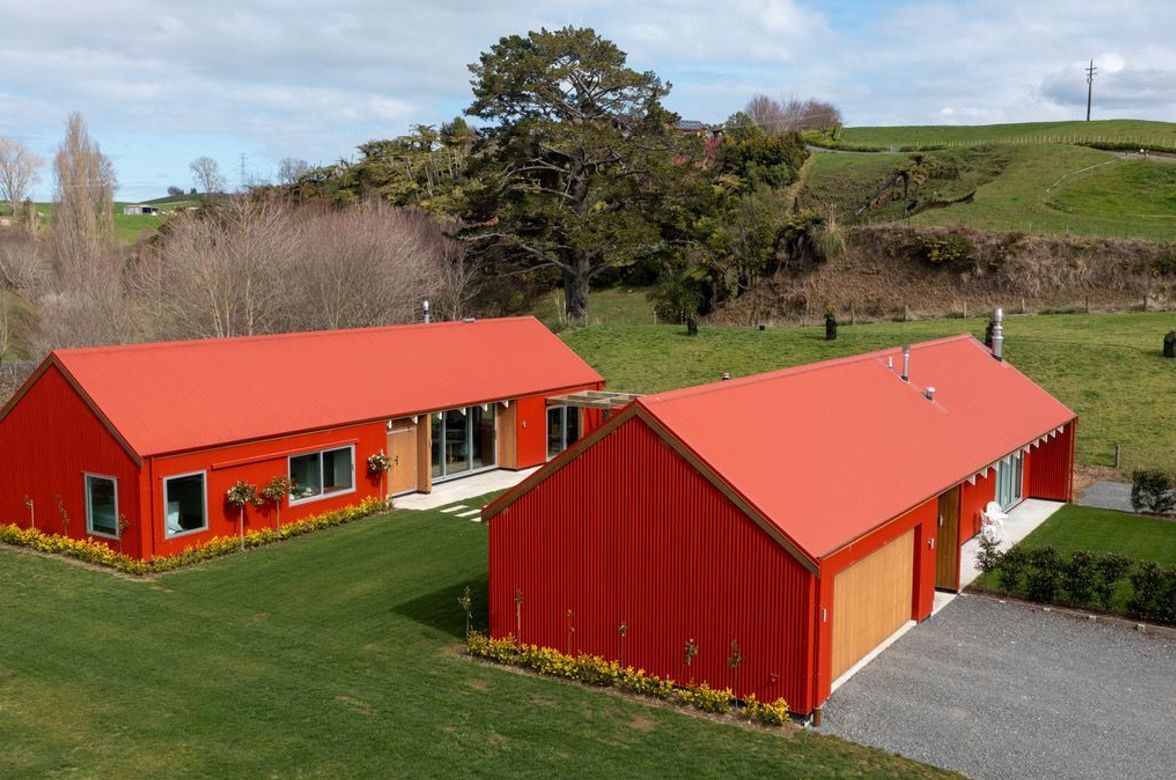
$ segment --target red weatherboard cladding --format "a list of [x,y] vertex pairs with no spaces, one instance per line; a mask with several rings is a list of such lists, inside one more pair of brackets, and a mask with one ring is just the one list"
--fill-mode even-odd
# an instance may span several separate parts
[[[783,695],[797,712],[811,710],[811,637],[815,628],[813,575],[637,418],[631,418],[547,478],[539,489],[526,493],[490,522],[490,624],[495,637],[516,633],[516,591],[522,591],[521,638],[526,642],[620,659],[619,623],[628,623],[624,663],[678,679],[686,677],[721,687],[735,684],[727,662],[732,639],[739,643],[744,659],[739,675],[740,692],[772,700]],[[696,641],[699,654],[686,672],[683,647],[690,638]],[[571,610],[574,631],[569,649],[567,611]]]
[[[281,518],[283,523],[357,503],[364,499],[381,495],[381,481],[367,474],[366,463],[368,456],[386,447],[386,430],[383,422],[330,429],[303,435],[149,459],[147,466],[152,498],[150,511],[152,534],[150,552],[155,556],[176,554],[189,546],[202,543],[216,536],[229,536],[238,534],[239,510],[225,502],[226,491],[238,480],[245,480],[260,488],[273,477],[288,475],[288,455],[334,447],[355,445],[356,491],[291,506],[288,500],[283,503]],[[164,535],[163,482],[165,477],[205,470],[209,521],[208,530],[167,539]],[[246,507],[245,532],[277,525],[272,504],[267,503],[262,507]]]
[[1073,462],[1077,421],[1065,427],[1064,431],[1036,448],[1032,449],[1030,459],[1031,469],[1027,477],[1026,495],[1037,498],[1065,501],[1070,501],[1073,497]]
[[[70,520],[68,534],[72,538],[86,538],[86,513],[83,471],[117,478],[119,509],[132,523],[123,540],[123,551],[132,555],[139,555],[141,526],[135,522],[141,502],[139,468],[55,366],[49,366],[17,407],[0,422],[0,439],[3,443],[4,462],[0,472],[0,523],[14,523],[29,528],[29,513],[24,503],[26,494],[34,501],[36,528],[54,533],[65,533],[57,500],[59,495]],[[100,537],[92,537],[117,549],[119,543]]]

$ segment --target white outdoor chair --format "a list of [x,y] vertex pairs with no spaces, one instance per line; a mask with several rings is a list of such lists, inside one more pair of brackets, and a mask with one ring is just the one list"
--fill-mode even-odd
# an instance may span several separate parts
[[992,501],[987,504],[985,509],[982,513],[982,532],[991,535],[1003,530],[1005,521],[1007,520],[1008,515],[1002,511],[1000,504],[996,501]]

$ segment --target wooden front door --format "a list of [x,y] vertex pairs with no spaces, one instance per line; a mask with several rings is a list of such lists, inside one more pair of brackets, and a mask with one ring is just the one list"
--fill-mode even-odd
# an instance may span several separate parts
[[831,679],[836,679],[911,619],[913,591],[914,553],[914,533],[913,529],[835,575],[833,590],[833,609]]
[[956,486],[938,497],[938,526],[936,542],[936,569],[935,588],[958,591],[959,563],[959,537],[960,487]]
[[387,452],[392,462],[388,477],[388,494],[393,495],[417,491],[417,451],[418,447],[417,424],[410,419],[393,420],[393,426],[387,435]]

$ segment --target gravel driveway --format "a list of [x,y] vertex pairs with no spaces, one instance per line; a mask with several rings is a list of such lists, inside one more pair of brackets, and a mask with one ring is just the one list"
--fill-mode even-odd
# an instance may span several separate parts
[[1176,639],[1046,612],[1024,605],[964,595],[908,633],[835,692],[824,708],[822,731],[980,778],[1172,778],[1176,769]]

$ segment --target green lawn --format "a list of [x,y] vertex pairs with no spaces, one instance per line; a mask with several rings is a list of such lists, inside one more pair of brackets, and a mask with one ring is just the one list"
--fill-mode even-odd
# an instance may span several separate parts
[[1114,119],[1110,120],[999,124],[966,126],[958,125],[871,127],[852,127],[843,129],[841,140],[849,145],[888,146],[951,144],[1038,143],[1076,143],[1093,141],[1147,143],[1161,146],[1176,147],[1176,123],[1154,121]]
[[[1162,565],[1176,565],[1176,522],[1115,511],[1067,504],[1018,544],[1026,549],[1054,546],[1065,559],[1076,550],[1119,553],[1137,561],[1153,561]],[[1119,611],[1125,611],[1131,590],[1129,582],[1121,581],[1116,587],[1111,605]],[[1000,590],[995,572],[980,576],[977,583],[981,588]]]
[[[1091,465],[1112,465],[1115,443],[1121,444],[1124,471],[1143,466],[1171,469],[1176,462],[1176,406],[1171,402],[1176,389],[1176,361],[1160,357],[1163,334],[1176,327],[1176,313],[1128,313],[1100,315],[1039,315],[1007,319],[1007,355],[1010,361],[1080,414],[1078,460]],[[905,341],[927,339],[967,332],[982,336],[985,320],[950,320],[842,326],[837,342],[824,342],[823,328],[781,327],[760,332],[749,327],[703,327],[698,337],[687,337],[679,326],[590,326],[561,333],[566,342],[607,378],[611,389],[646,393],[717,380],[724,369],[737,376],[838,356],[898,345]]]
[[470,585],[483,615],[486,586],[486,527],[437,513],[402,511],[209,563],[150,582],[134,581],[0,546],[0,744],[0,777],[435,777],[520,775],[554,777],[666,776],[932,776],[937,771],[888,754],[806,731],[767,732],[709,720],[596,691],[474,663],[458,655],[463,621],[455,598]]
[[[651,324],[656,322],[652,303],[648,300],[649,287],[617,287],[595,290],[591,294],[589,324],[628,325]],[[546,293],[535,302],[531,312],[550,328],[557,330],[565,325],[563,313],[563,289],[556,289]]]
[[[115,202],[113,206],[113,221],[116,241],[124,245],[132,245],[138,242],[145,230],[148,235],[156,233],[167,217],[162,215],[123,215],[123,207],[128,202]],[[36,203],[37,210],[40,216],[40,229],[47,228],[51,220],[54,203]]]

